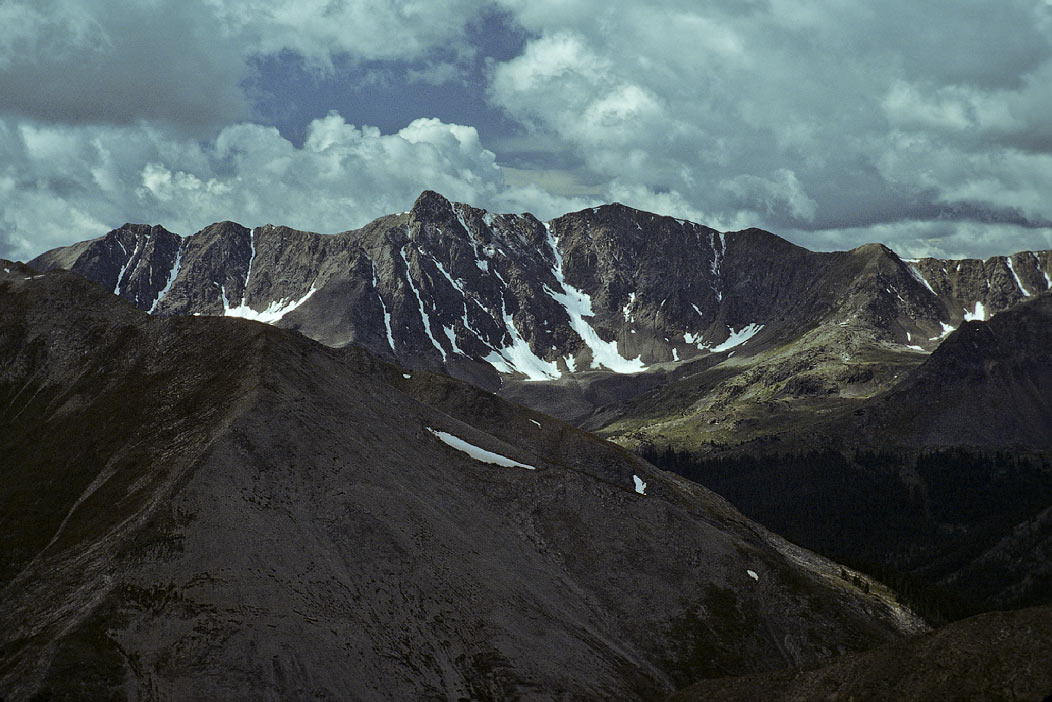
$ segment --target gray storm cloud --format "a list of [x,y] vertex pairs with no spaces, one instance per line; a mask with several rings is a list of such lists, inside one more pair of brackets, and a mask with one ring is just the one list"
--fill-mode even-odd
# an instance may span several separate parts
[[[777,0],[743,2],[506,0],[436,0],[432,2],[205,0],[145,3],[110,0],[12,0],[0,7],[0,255],[28,257],[48,247],[99,234],[127,220],[158,222],[185,232],[219,218],[278,222],[326,232],[347,228],[378,214],[403,209],[425,187],[493,209],[531,210],[544,218],[605,199],[688,218],[727,230],[760,225],[814,248],[840,248],[880,239],[908,255],[981,255],[1052,246],[1052,121],[1052,6],[1043,0],[872,2]],[[481,141],[473,127],[434,120],[424,101],[417,122],[386,135],[339,115],[315,115],[298,144],[255,120],[249,89],[256,59],[292,57],[323,74],[341,70],[339,56],[380,66],[413,60],[431,91],[442,84],[448,52],[473,53],[466,27],[482,13],[496,10],[528,38],[516,56],[491,62],[477,91],[521,128],[514,153]],[[544,153],[545,171],[534,173],[515,153]]]
[[825,247],[855,245],[880,232],[904,250],[950,253],[937,242],[948,235],[947,220],[971,223],[958,233],[972,238],[970,244],[955,236],[954,252],[1001,252],[1000,238],[1011,232],[1009,245],[1050,245],[1047,223],[1052,212],[1045,197],[1052,175],[1046,114],[1050,105],[1050,6],[1044,2],[861,3],[772,1],[748,6],[714,3],[700,10],[682,2],[604,3],[593,17],[561,2],[509,3],[536,36],[519,57],[495,68],[491,97],[540,131],[557,136],[597,174],[635,192],[635,203],[669,202],[671,192],[717,227],[757,225],[791,233],[803,244]]

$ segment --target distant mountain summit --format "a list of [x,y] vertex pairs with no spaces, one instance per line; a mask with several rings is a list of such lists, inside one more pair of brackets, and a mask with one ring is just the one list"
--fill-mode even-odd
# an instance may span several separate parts
[[[330,346],[357,344],[406,367],[439,370],[594,428],[618,416],[617,405],[702,367],[720,365],[725,371],[713,398],[722,406],[738,403],[747,385],[759,401],[820,395],[857,396],[887,388],[965,319],[982,319],[1052,287],[1052,251],[1026,252],[980,261],[903,260],[885,246],[873,244],[842,252],[814,253],[759,229],[723,233],[704,226],[615,204],[587,209],[542,222],[531,215],[493,214],[427,191],[408,212],[382,217],[360,229],[327,236],[271,225],[251,229],[224,221],[184,238],[157,226],[126,225],[98,239],[50,251],[29,262],[38,269],[69,268],[155,315],[235,315],[295,329]],[[860,370],[855,359],[878,350],[888,362]]]

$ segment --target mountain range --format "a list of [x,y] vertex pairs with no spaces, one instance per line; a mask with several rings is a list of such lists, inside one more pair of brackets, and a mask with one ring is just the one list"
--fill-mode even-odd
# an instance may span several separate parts
[[[425,191],[408,212],[383,217],[357,230],[329,236],[269,225],[252,229],[227,221],[183,238],[158,226],[126,225],[98,239],[47,252],[28,263],[42,272],[57,267],[73,270],[154,315],[236,315],[294,329],[329,346],[358,345],[407,368],[437,370],[629,443],[653,437],[655,429],[647,408],[656,403],[681,415],[662,425],[662,438],[723,441],[754,434],[758,415],[786,422],[798,404],[810,414],[813,398],[857,400],[890,388],[963,321],[986,318],[1052,288],[1052,251],[1026,252],[979,261],[905,260],[876,243],[845,252],[813,253],[759,229],[722,233],[688,221],[655,215],[616,204],[568,214],[545,223],[530,215],[492,214]],[[682,391],[684,381],[705,386]]]
[[[901,601],[938,623],[979,611],[1052,602],[1052,251],[1021,252],[982,260],[903,259],[879,243],[839,252],[811,252],[762,229],[727,232],[614,204],[541,221],[530,215],[492,214],[425,191],[409,210],[336,235],[218,222],[188,237],[137,223],[4,269],[0,282],[0,417],[3,475],[0,627],[14,632],[3,640],[0,691],[19,699],[73,696],[68,680],[89,680],[92,693],[134,699],[204,697],[358,698],[599,698],[654,699],[703,678],[748,675],[684,690],[682,699],[744,699],[758,689],[776,698],[827,696],[853,678],[856,699],[924,699],[953,692],[955,679],[981,698],[1042,698],[1043,677],[992,689],[976,670],[1001,671],[1047,659],[1047,608],[967,620],[924,638],[894,639],[926,628]],[[859,670],[905,671],[916,664],[920,683],[889,687]],[[776,536],[749,518],[856,568],[837,565]],[[953,668],[953,648],[972,651],[986,663]],[[980,652],[987,635],[1012,642],[1004,652]],[[693,481],[656,469],[626,448]],[[332,659],[338,645],[358,663]]]

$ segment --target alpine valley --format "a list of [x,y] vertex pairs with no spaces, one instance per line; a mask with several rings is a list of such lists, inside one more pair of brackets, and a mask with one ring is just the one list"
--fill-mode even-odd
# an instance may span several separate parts
[[982,260],[902,259],[880,243],[839,252],[811,252],[761,229],[727,232],[614,204],[540,221],[533,216],[490,213],[427,191],[406,211],[335,235],[220,221],[188,237],[137,223],[0,269],[0,689],[2,699],[665,699],[1043,699],[1052,688],[1052,251],[1019,252]]

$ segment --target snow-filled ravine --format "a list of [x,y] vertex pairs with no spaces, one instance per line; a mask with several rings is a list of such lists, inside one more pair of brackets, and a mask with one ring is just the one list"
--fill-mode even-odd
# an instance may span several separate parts
[[253,309],[245,304],[244,300],[236,307],[231,307],[225,291],[225,287],[221,288],[221,295],[224,308],[224,316],[237,317],[272,324],[280,321],[283,317],[303,304],[317,291],[316,284],[312,284],[310,289],[302,298],[290,300],[286,298],[269,303],[268,307],[261,311]]
[[546,289],[549,296],[563,306],[569,318],[571,327],[580,337],[592,352],[592,369],[603,367],[618,373],[634,373],[642,371],[646,368],[640,357],[628,360],[619,353],[616,340],[604,342],[584,317],[594,317],[590,295],[570,285],[565,279],[563,271],[563,261],[558,249],[557,240],[549,224],[545,224],[549,246],[553,253],[555,263],[552,273],[563,292]]
[[987,312],[982,302],[980,301],[976,301],[974,307],[974,311],[969,311],[966,307],[963,314],[964,321],[987,321]]

